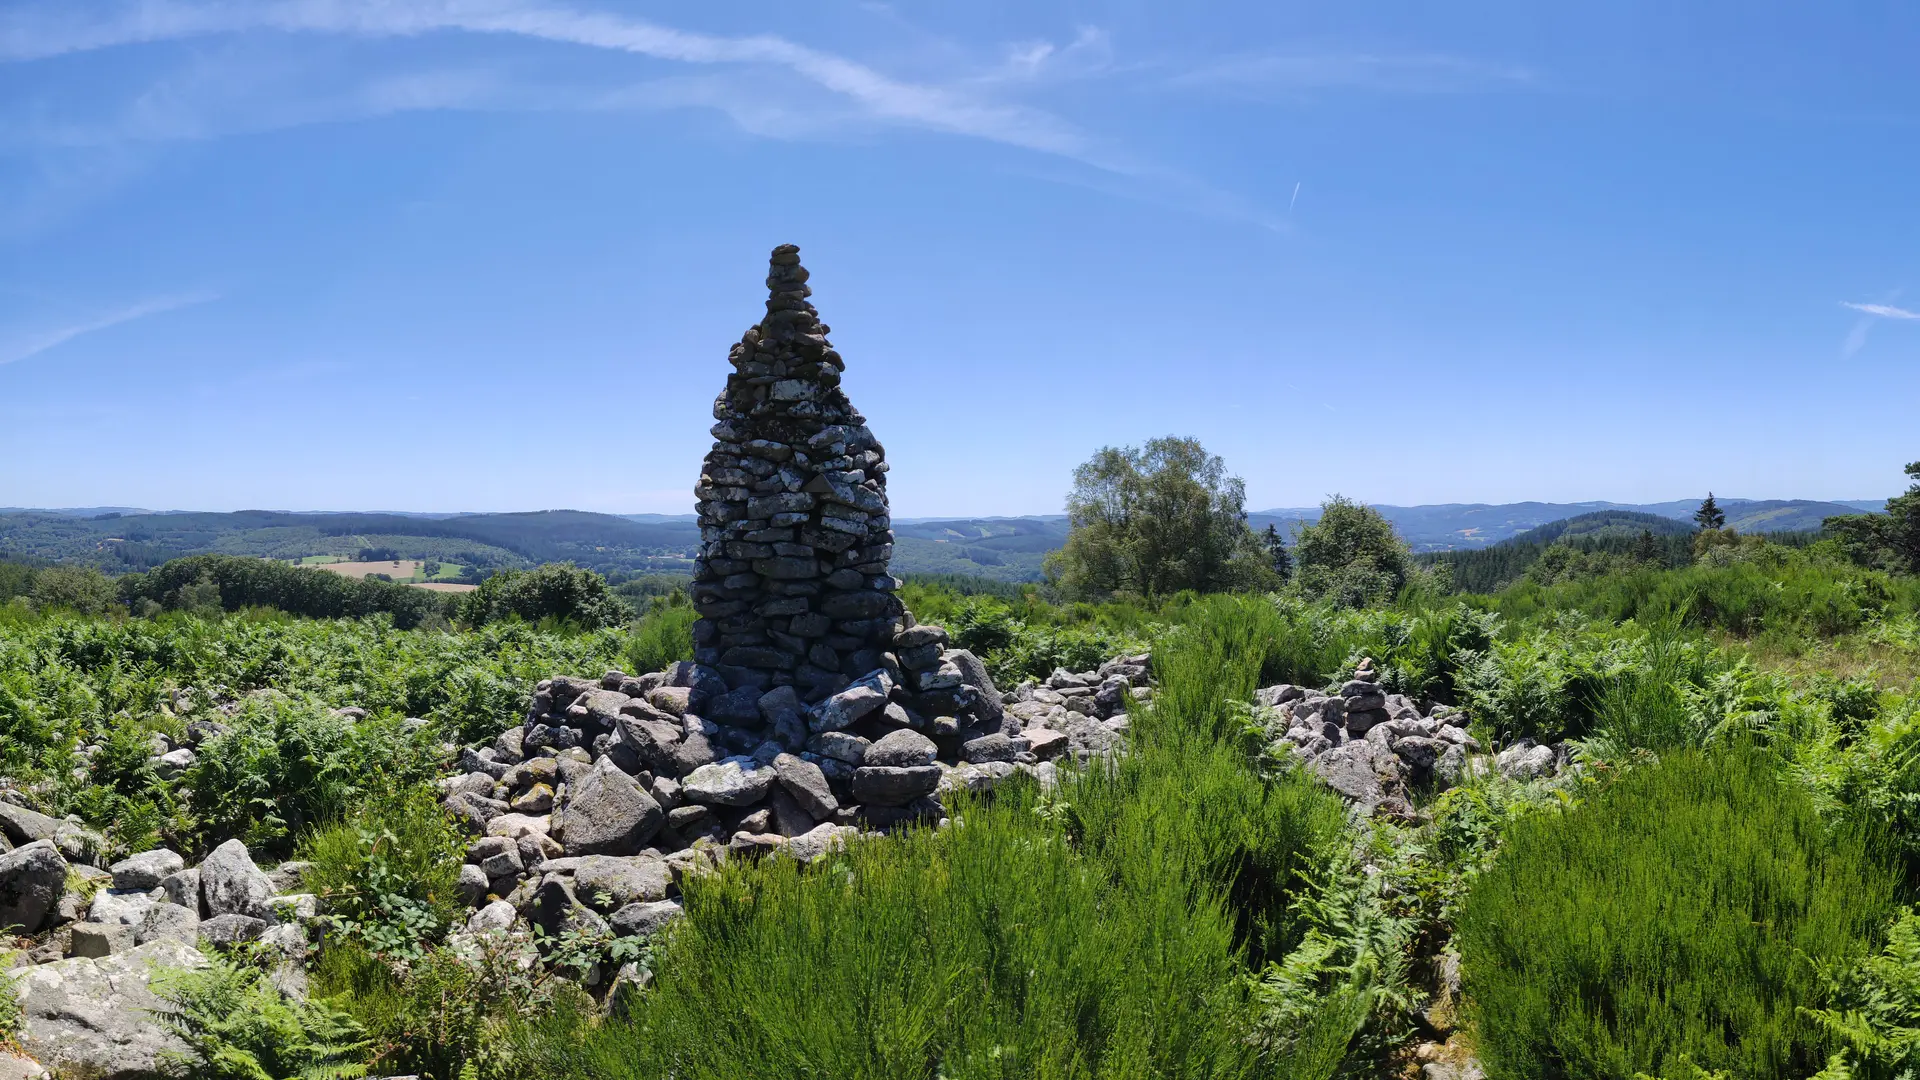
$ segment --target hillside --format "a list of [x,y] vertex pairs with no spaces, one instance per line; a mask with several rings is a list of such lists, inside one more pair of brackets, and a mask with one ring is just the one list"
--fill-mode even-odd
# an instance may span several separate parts
[[[1599,512],[1626,512],[1690,523],[1699,500],[1677,500],[1650,504],[1623,504],[1600,501],[1579,503],[1441,504],[1410,506],[1376,505],[1416,553],[1482,549],[1551,523]],[[1818,531],[1825,517],[1881,510],[1884,501],[1756,500],[1729,498],[1718,500],[1732,528],[1741,533]],[[1317,520],[1318,508],[1285,508],[1254,512],[1248,516],[1257,529],[1275,521],[1284,533],[1291,522]]]
[[1513,546],[1523,544],[1543,544],[1587,538],[1619,537],[1636,538],[1643,532],[1650,532],[1657,536],[1690,535],[1694,528],[1688,523],[1651,513],[1607,510],[1580,515],[1544,525],[1502,541],[1499,546]]
[[[316,556],[354,558],[371,549],[388,559],[430,559],[485,571],[567,560],[608,575],[686,573],[700,538],[692,515],[613,515],[570,510],[444,515],[401,513],[242,511],[233,513],[58,510],[0,511],[0,556],[86,563],[115,574],[143,570],[185,555],[214,553],[288,559]],[[1044,555],[1064,544],[1068,528],[1064,514],[1053,516],[895,519],[894,571],[905,575],[960,574],[1010,582],[1041,581]],[[1417,553],[1482,550],[1556,523],[1600,518],[1621,523],[1633,534],[1657,521],[1687,525],[1697,503],[1677,501],[1655,504],[1574,503],[1450,504],[1378,507]],[[1744,533],[1818,530],[1823,518],[1880,506],[1816,501],[1721,499],[1730,526]],[[1273,523],[1283,534],[1318,517],[1318,507],[1254,511],[1248,519],[1256,530]]]

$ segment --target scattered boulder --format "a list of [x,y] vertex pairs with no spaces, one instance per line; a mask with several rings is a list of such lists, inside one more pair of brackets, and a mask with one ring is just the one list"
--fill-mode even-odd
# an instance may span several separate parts
[[109,869],[112,875],[113,888],[121,890],[150,890],[158,886],[168,877],[184,869],[185,861],[181,855],[168,849],[162,848],[139,853],[112,865]]
[[0,930],[15,926],[28,935],[40,930],[64,893],[68,864],[50,838],[31,841],[0,856]]
[[204,907],[212,916],[239,915],[263,921],[271,917],[270,902],[274,894],[272,883],[253,861],[245,845],[236,838],[218,846],[199,867]]

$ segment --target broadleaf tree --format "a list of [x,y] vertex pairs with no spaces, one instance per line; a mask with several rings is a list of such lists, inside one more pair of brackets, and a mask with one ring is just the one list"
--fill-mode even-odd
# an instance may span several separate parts
[[1322,503],[1319,521],[1298,528],[1293,554],[1296,566],[1294,584],[1303,595],[1345,606],[1356,607],[1392,599],[1407,582],[1411,571],[1411,556],[1407,544],[1396,534],[1391,523],[1374,508],[1337,494]]
[[1171,436],[1150,440],[1142,447],[1104,447],[1074,471],[1074,486],[1066,501],[1071,531],[1064,547],[1047,558],[1048,576],[1071,596],[1089,598],[1120,595],[1163,597],[1185,590],[1211,592],[1277,586],[1267,553],[1246,520],[1244,483],[1227,473],[1223,459],[1207,452],[1197,439]]

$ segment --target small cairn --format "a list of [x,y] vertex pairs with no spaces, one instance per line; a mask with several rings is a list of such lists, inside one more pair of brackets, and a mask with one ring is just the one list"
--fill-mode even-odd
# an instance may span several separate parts
[[1363,657],[1356,666],[1351,679],[1342,686],[1340,691],[1345,703],[1346,730],[1355,737],[1363,736],[1374,726],[1392,718],[1387,709],[1387,698],[1378,685],[1378,677],[1372,666],[1371,657]]

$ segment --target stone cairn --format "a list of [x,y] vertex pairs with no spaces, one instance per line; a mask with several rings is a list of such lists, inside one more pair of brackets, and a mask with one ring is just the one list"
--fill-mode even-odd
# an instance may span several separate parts
[[731,683],[795,687],[803,701],[814,701],[843,688],[851,679],[883,667],[881,656],[909,626],[888,569],[892,546],[883,449],[840,387],[844,363],[825,336],[796,247],[784,244],[772,253],[765,316],[728,354],[734,370],[714,405],[713,443],[695,491],[702,532],[691,595],[700,617],[695,629],[696,661],[718,667]]
[[476,930],[528,921],[552,931],[584,927],[643,934],[678,914],[678,881],[729,856],[779,851],[809,862],[863,831],[943,819],[948,791],[985,791],[1021,771],[1050,786],[1057,757],[1080,761],[1118,749],[1129,700],[1148,695],[1148,656],[1119,657],[1096,672],[1067,673],[1002,694],[979,659],[906,611],[888,569],[892,546],[884,450],[840,388],[843,361],[825,336],[795,246],[773,250],[765,315],[730,351],[731,373],[714,406],[713,442],[695,489],[703,537],[692,590],[696,658],[644,675],[556,676],[536,685],[527,716],[487,748],[465,751],[444,787],[446,807],[482,836],[471,844],[461,880]]

